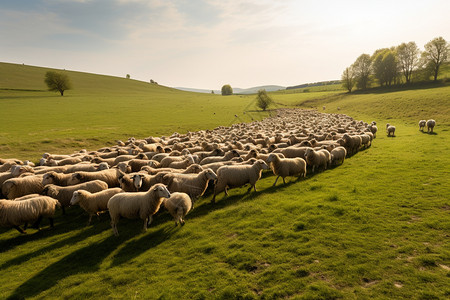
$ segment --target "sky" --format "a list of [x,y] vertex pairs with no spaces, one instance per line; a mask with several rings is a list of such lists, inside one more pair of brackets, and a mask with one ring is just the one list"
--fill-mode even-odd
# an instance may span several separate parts
[[427,42],[440,36],[450,42],[450,0],[335,0],[308,1],[300,0],[202,0],[0,0],[0,61],[125,77],[127,73],[134,79],[145,81],[152,79],[165,86],[210,89],[220,89],[225,83],[235,87],[246,88],[264,85],[277,85],[288,86],[313,82],[339,79],[344,69],[349,66],[363,53],[372,54],[376,49],[396,46],[404,42],[415,41],[421,50]]

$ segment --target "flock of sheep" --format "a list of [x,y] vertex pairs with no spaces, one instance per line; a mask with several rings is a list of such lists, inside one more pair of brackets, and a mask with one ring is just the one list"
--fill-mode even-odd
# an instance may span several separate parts
[[154,216],[162,206],[175,218],[175,225],[184,223],[184,217],[193,207],[196,200],[204,194],[209,184],[213,190],[212,204],[216,201],[216,196],[224,191],[228,196],[228,189],[250,184],[249,191],[256,190],[256,183],[261,177],[263,170],[271,169],[276,176],[274,187],[280,176],[284,182],[287,176],[304,177],[309,174],[325,170],[330,167],[342,164],[346,158],[370,146],[378,130],[375,121],[370,124],[355,120],[345,114],[326,114],[315,111],[295,109],[279,109],[275,116],[259,121],[235,124],[230,127],[218,127],[213,130],[205,130],[183,134],[175,133],[170,136],[150,137],[139,140],[131,137],[127,142],[117,141],[117,145],[93,151],[82,150],[70,155],[60,155],[45,153],[36,167],[32,162],[13,159],[0,159],[0,183],[2,196],[8,200],[0,200],[0,226],[15,228],[23,234],[29,224],[38,229],[43,217],[49,218],[51,228],[56,207],[61,207],[64,215],[66,207],[78,205],[89,214],[89,225],[93,216],[109,210],[113,232],[118,235],[117,224],[120,218],[141,218],[144,222],[144,231],[149,226]]

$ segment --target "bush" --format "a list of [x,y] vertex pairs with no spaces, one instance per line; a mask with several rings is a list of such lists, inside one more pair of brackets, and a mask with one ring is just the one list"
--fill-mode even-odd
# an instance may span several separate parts
[[227,84],[223,86],[221,90],[222,95],[231,95],[233,94],[233,90],[232,87],[228,84]]
[[257,97],[257,106],[263,110],[264,112],[273,102],[272,98],[268,95],[266,91],[263,89],[264,90],[259,90],[256,99]]

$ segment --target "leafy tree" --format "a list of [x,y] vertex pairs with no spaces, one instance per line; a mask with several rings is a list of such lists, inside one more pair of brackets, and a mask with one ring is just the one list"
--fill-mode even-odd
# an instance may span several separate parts
[[350,94],[355,84],[355,81],[352,70],[351,68],[346,68],[343,73],[341,77],[342,82],[342,86],[349,91]]
[[398,71],[396,56],[394,51],[391,49],[384,48],[386,49],[380,49],[375,52],[372,57],[372,66],[374,74],[380,83],[381,86],[385,85],[389,86],[395,81]]
[[418,65],[419,59],[419,55],[420,51],[418,47],[415,42],[411,42],[405,43],[400,44],[397,48],[397,53],[399,68],[401,69],[407,83],[410,83],[413,71]]
[[272,98],[267,94],[266,90],[262,89],[263,90],[259,90],[257,96],[256,95],[257,102],[257,106],[260,108],[264,111],[266,111],[266,110],[273,102]]
[[130,79],[130,74],[126,74],[126,78],[129,79]]
[[361,89],[365,89],[369,86],[370,82],[371,64],[371,59],[370,55],[366,54],[361,54],[354,63],[351,67],[355,78],[357,88]]
[[227,95],[231,95],[233,94],[233,90],[231,86],[228,84],[227,84],[222,87],[221,92],[223,96]]
[[442,63],[447,61],[449,52],[450,52],[449,46],[445,39],[438,37],[427,43],[425,46],[424,56],[430,68],[432,68],[434,77],[434,81],[436,81],[439,73],[439,69]]
[[68,76],[66,74],[53,71],[49,71],[45,73],[45,78],[44,80],[48,87],[49,91],[56,91],[60,92],[61,96],[63,96],[65,90],[68,90],[72,88],[71,83]]
[[215,94],[214,90],[211,90],[211,94]]

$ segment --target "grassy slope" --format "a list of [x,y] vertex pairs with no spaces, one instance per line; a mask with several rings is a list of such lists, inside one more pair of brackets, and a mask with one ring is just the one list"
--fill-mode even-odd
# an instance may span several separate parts
[[60,151],[67,153],[84,148],[93,149],[112,144],[117,139],[126,139],[132,136],[139,137],[169,135],[176,131],[185,132],[192,130],[211,129],[219,125],[229,125],[236,122],[251,121],[251,118],[259,119],[267,114],[253,113],[243,114],[244,109],[253,109],[254,96],[233,96],[225,97],[217,95],[184,92],[161,86],[122,78],[67,71],[75,89],[66,92],[64,98],[55,93],[46,91],[43,79],[47,69],[43,68],[0,63],[0,99],[1,103],[0,118],[0,157],[13,157],[37,160],[42,153]]
[[[349,159],[341,166],[297,182],[293,181],[286,186],[271,187],[274,177],[268,174],[257,184],[258,192],[245,195],[245,189],[232,189],[227,199],[220,195],[215,206],[210,205],[211,194],[200,200],[182,228],[174,228],[172,221],[166,213],[159,215],[146,234],[140,233],[141,222],[123,219],[119,224],[120,238],[112,237],[106,214],[91,227],[84,227],[87,217],[74,207],[66,218],[57,217],[55,230],[30,231],[25,237],[12,230],[2,230],[0,236],[0,298],[8,297],[43,298],[51,297],[66,298],[106,297],[117,298],[217,298],[228,299],[242,297],[321,299],[345,298],[349,299],[396,298],[442,299],[450,297],[450,245],[449,241],[450,221],[449,147],[448,86],[422,91],[401,91],[392,93],[341,95],[321,101],[307,102],[305,106],[326,106],[329,112],[340,106],[341,112],[366,121],[377,120],[381,129],[373,146]],[[423,118],[434,117],[438,122],[435,135],[421,134],[416,124],[424,109]],[[397,138],[387,138],[381,128],[386,120],[397,126]],[[433,100],[434,106],[419,101],[424,95]],[[207,120],[198,119],[196,127],[206,126]],[[277,96],[277,102],[283,102],[283,96]],[[294,98],[287,98],[286,102],[294,103]],[[309,99],[297,98],[301,102]]]

